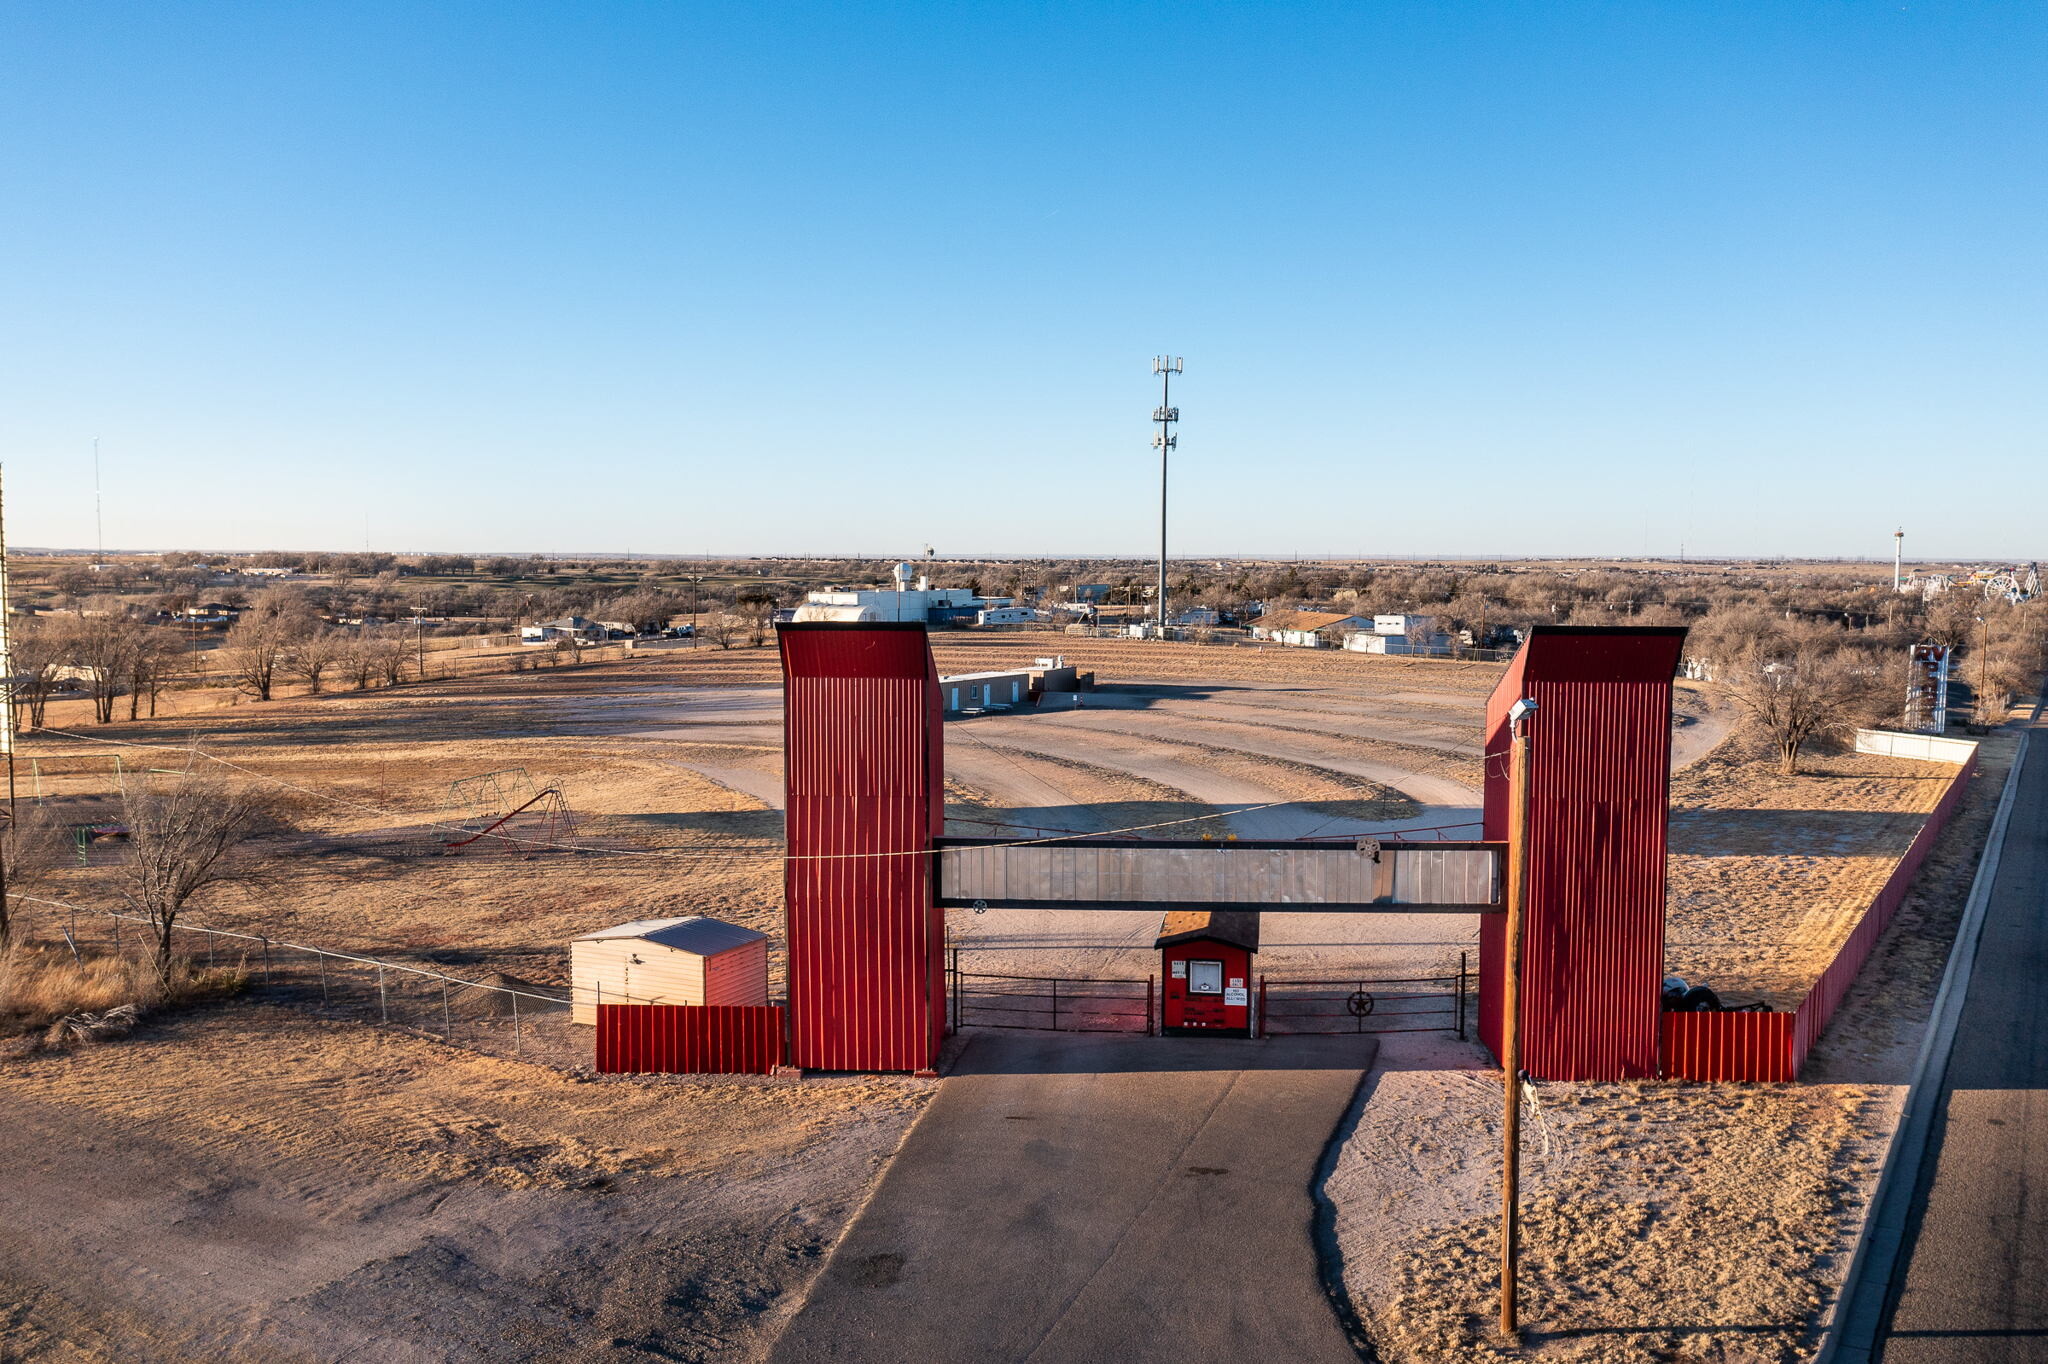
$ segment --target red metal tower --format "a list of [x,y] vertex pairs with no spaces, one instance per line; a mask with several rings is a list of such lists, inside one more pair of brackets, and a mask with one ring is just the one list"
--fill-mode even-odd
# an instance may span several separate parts
[[791,1062],[799,1067],[832,1070],[928,1071],[936,1063],[945,1017],[943,962],[944,920],[931,885],[933,838],[943,831],[943,756],[937,676],[922,623],[804,623],[780,625],[778,638],[785,688],[787,831],[786,899]]
[[[1529,883],[1521,991],[1524,1070],[1531,1077],[1558,1080],[1606,1080],[1656,1076],[1659,1068],[1659,1015],[1663,957],[1672,684],[1685,629],[1537,626],[1491,695],[1486,716],[1485,838],[1502,841],[1509,835],[1508,709],[1524,696],[1537,702],[1532,751]],[[1481,928],[1480,1037],[1498,1054],[1505,925],[1490,915]]]

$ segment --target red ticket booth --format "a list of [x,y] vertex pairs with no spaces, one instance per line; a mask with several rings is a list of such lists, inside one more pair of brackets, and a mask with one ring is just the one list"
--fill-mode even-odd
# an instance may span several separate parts
[[1252,1036],[1252,961],[1259,944],[1259,914],[1245,911],[1179,911],[1166,913],[1155,945],[1162,953],[1162,1030],[1166,1035]]

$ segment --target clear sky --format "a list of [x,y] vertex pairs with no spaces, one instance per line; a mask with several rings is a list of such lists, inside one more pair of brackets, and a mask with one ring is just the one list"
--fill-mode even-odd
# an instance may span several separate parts
[[102,438],[108,546],[770,553],[1149,553],[1155,544],[1154,353],[1185,354],[1174,544],[1199,554],[1886,554],[1902,520],[1911,554],[2048,557],[2040,508],[2048,414],[2048,8],[2038,3],[1178,3],[344,3],[10,2],[0,9],[0,447],[14,544],[92,545],[91,439]]

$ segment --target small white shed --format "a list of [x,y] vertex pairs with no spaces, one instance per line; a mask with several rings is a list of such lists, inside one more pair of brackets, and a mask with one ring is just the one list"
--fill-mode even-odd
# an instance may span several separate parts
[[699,1005],[766,1005],[768,1001],[767,938],[760,932],[710,918],[691,916],[631,922],[586,934],[571,941],[572,1022],[595,1025],[598,1002]]

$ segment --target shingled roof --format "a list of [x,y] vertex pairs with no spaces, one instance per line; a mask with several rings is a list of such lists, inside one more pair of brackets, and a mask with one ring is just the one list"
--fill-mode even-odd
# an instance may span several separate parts
[[1173,911],[1165,913],[1155,949],[1200,940],[1213,940],[1254,953],[1259,950],[1260,916],[1256,911]]

